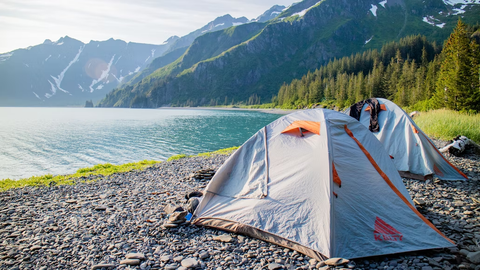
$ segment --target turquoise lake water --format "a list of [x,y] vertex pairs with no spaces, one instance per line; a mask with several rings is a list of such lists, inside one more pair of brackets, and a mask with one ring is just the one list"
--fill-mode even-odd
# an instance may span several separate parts
[[172,155],[183,154],[191,155],[234,146],[239,146],[262,127],[280,117],[280,115],[246,111],[175,109],[134,109],[90,108],[20,108],[0,107],[0,179],[17,179],[37,175],[54,174],[52,175],[74,173],[77,169],[103,163],[121,164],[143,160],[165,160]]

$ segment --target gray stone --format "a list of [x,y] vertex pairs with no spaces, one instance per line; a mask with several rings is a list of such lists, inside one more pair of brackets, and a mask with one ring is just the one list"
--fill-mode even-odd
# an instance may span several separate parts
[[189,258],[182,260],[181,263],[182,266],[188,268],[193,268],[198,266],[198,261],[196,259],[192,258]]
[[170,262],[168,261],[173,260],[173,256],[171,255],[165,255],[167,256],[162,256],[160,259],[160,261],[165,262]]
[[145,255],[142,253],[129,253],[124,256],[128,259],[134,259],[145,260]]
[[103,264],[98,264],[91,267],[91,270],[99,269],[104,268],[112,268],[116,266],[117,265],[113,264],[101,263]]
[[197,197],[193,197],[189,199],[185,207],[186,209],[189,213],[193,213],[198,206],[200,202],[198,198]]
[[199,258],[203,260],[204,259],[208,258],[209,257],[209,253],[207,252],[202,252],[199,254]]
[[467,256],[466,256],[469,261],[475,264],[480,264],[480,251],[476,251],[478,252],[469,252]]
[[276,263],[271,263],[269,264],[268,265],[268,269],[271,270],[284,269],[284,266]]
[[121,259],[120,264],[135,265],[139,265],[140,264],[140,260],[138,259],[124,259],[126,260],[122,260]]
[[176,270],[178,267],[178,265],[174,264],[169,264],[165,266],[165,270]]
[[30,247],[30,250],[33,251],[38,250],[43,248],[39,245],[32,245],[34,246]]
[[221,235],[220,235],[212,237],[213,240],[224,242],[230,242],[232,241],[232,237],[228,234],[223,234]]

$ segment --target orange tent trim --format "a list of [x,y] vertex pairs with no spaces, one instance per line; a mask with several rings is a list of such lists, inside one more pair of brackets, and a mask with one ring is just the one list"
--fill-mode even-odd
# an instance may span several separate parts
[[311,132],[315,134],[320,135],[320,122],[308,121],[294,121],[294,122],[281,132],[282,133],[291,133],[300,135],[300,131],[299,128],[301,128],[307,132]]
[[332,161],[332,166],[333,178],[333,182],[339,185],[340,188],[342,183],[340,178],[341,177],[339,177],[334,165]]
[[[380,104],[380,110],[383,111],[387,111],[387,109],[385,105],[386,104]],[[368,107],[364,110],[366,111],[370,111],[371,110],[370,106],[366,106]]]

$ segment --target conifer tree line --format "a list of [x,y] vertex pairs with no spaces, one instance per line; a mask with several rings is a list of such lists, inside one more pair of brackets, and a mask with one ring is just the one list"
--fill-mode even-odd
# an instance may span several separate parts
[[409,106],[416,110],[424,110],[446,108],[461,111],[480,112],[480,30],[480,26],[470,27],[459,20],[455,29],[443,46],[443,50],[437,44],[427,41],[424,36],[412,36],[384,45],[380,51],[372,50],[339,59],[334,59],[326,65],[295,80],[288,84],[284,83],[277,95],[272,100],[275,106],[287,108],[302,108],[316,104],[342,109],[362,100],[372,97],[384,97],[403,107]]

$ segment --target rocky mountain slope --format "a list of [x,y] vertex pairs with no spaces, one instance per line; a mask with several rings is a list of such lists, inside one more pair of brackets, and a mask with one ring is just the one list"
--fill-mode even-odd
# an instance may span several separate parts
[[0,55],[0,80],[2,84],[0,88],[0,106],[64,106],[85,104],[85,100],[98,100],[124,80],[126,76],[136,73],[143,68],[167,49],[167,44],[161,45],[151,45],[135,43],[127,43],[123,41],[111,39],[106,41],[92,41],[86,44],[67,36],[55,42],[47,40],[42,44]]
[[451,32],[459,18],[470,24],[478,22],[480,17],[479,5],[474,1],[456,3],[452,1],[430,0],[358,0],[354,1],[314,0],[304,0],[284,10],[275,18],[266,22],[253,22],[202,35],[196,39],[183,55],[174,62],[154,71],[140,81],[113,90],[99,105],[103,106],[134,107],[156,107],[165,105],[184,106],[227,104],[247,100],[252,97],[268,102],[284,82],[289,82],[294,78],[299,78],[309,70],[315,69],[329,60],[372,48],[379,48],[386,42],[397,40],[406,36],[420,34],[425,35],[428,39],[443,42]]
[[[249,22],[248,18],[234,18],[227,14],[218,18],[199,29],[182,37],[173,36],[160,45],[156,45],[133,43],[127,43],[121,40],[93,41],[86,44],[67,36],[62,38],[55,42],[48,40],[41,44],[24,49],[20,49],[0,55],[0,80],[2,84],[0,88],[0,106],[76,106],[85,104],[86,100],[92,100],[96,103],[114,88],[129,81],[135,82],[142,79],[157,69],[171,63],[181,56],[196,38],[206,33],[212,32]],[[147,67],[146,73],[139,72]]]

